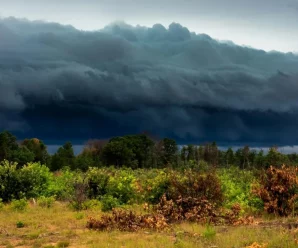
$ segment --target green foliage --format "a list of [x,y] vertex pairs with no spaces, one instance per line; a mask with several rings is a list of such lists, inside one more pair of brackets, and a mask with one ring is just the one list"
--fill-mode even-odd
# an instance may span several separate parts
[[101,198],[102,207],[102,211],[107,212],[105,211],[109,211],[116,207],[120,205],[119,200],[116,198],[110,195],[106,195]]
[[25,225],[24,222],[20,221],[19,220],[16,224],[17,229],[18,228],[22,228],[26,226]]
[[38,198],[37,202],[40,207],[45,208],[51,208],[53,205],[55,201],[55,197],[51,196],[52,197],[49,197],[42,196]]
[[52,179],[52,175],[49,170],[49,168],[39,163],[28,163],[28,164],[19,170],[18,177],[19,182],[22,187],[20,190],[23,193],[24,197],[31,198],[31,197],[35,198],[37,197],[45,194],[49,186],[50,182]]
[[102,207],[102,205],[100,201],[95,199],[90,199],[92,200],[86,200],[83,204],[82,209],[87,210],[89,209],[94,210],[100,210]]
[[74,194],[74,190],[73,185],[75,181],[78,176],[78,173],[73,172],[66,168],[66,169],[60,171],[53,174],[52,180],[50,181],[47,189],[44,194],[46,195],[44,196],[55,196],[57,200],[70,200],[71,196]]
[[49,160],[49,155],[47,151],[47,148],[43,142],[36,138],[32,138],[34,139],[25,139],[21,144],[22,148],[25,148],[29,150],[33,155],[33,159],[29,161],[37,162],[39,162],[42,164],[46,164]]
[[46,192],[51,179],[52,175],[47,167],[39,164],[40,163],[30,163],[23,167],[17,170],[17,163],[9,163],[8,161],[4,161],[0,163],[0,196],[3,200],[5,202],[11,201],[13,199],[17,199],[35,197],[42,195]]
[[68,142],[58,149],[58,150],[53,156],[51,162],[51,170],[53,171],[57,171],[63,168],[68,167],[75,169],[75,157],[72,145],[70,142]]
[[110,177],[107,186],[107,194],[117,199],[118,199],[119,203],[122,204],[126,204],[133,201],[136,195],[136,194],[134,186],[136,179],[131,170],[127,169],[122,169],[124,170],[120,170],[116,171],[114,175]]
[[10,132],[6,131],[0,133],[0,161],[7,160],[13,160],[13,152],[18,149],[18,145],[17,142],[16,137],[11,134]]
[[109,175],[109,171],[108,171],[104,169],[101,169],[90,167],[86,174],[87,176],[88,185],[89,189],[89,197],[91,198],[95,198],[99,199],[99,198],[107,193],[107,187],[110,176]]
[[17,163],[11,163],[6,160],[1,162],[0,163],[0,198],[5,202],[11,201],[11,200],[15,198],[19,198],[20,194],[19,191],[23,188],[18,179]]
[[207,225],[205,229],[202,234],[204,238],[208,239],[212,239],[216,236],[216,232],[214,228],[215,227],[210,226],[212,225]]
[[239,203],[243,209],[260,210],[263,208],[263,204],[260,198],[256,196],[252,193],[252,188],[257,182],[257,178],[254,176],[253,171],[246,170],[242,170],[236,167],[232,167],[228,169],[223,169],[219,170],[218,174],[220,178],[223,191],[225,198],[224,205],[230,209],[235,203]]
[[118,167],[125,165],[130,165],[135,164],[133,160],[134,156],[134,154],[132,150],[128,147],[127,143],[123,140],[113,140],[108,143],[104,148],[103,152],[103,156],[108,166],[109,165],[114,165]]
[[28,205],[28,203],[26,199],[22,199],[18,200],[12,200],[11,203],[11,208],[15,211],[25,211],[27,209]]
[[91,153],[87,152],[84,152],[76,157],[75,162],[75,169],[78,169],[85,172],[86,171],[91,167],[94,166],[94,161]]
[[75,215],[76,220],[80,220],[84,218],[84,214],[80,212],[77,212]]
[[57,248],[64,248],[69,247],[70,243],[69,241],[61,241],[57,243]]
[[144,193],[145,199],[143,199],[147,202],[154,204],[158,203],[160,199],[168,190],[170,186],[170,183],[168,175],[165,170],[155,170],[153,171],[147,171],[146,173],[148,177],[141,182],[143,186],[145,192]]

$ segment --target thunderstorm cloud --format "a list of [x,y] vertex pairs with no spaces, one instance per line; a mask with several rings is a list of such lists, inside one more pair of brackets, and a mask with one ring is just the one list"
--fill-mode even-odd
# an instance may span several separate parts
[[224,144],[267,144],[298,145],[297,127],[298,123],[298,56],[292,53],[267,52],[246,47],[238,46],[230,42],[221,42],[213,39],[205,34],[195,34],[176,22],[167,27],[157,24],[150,28],[138,26],[134,27],[120,22],[115,22],[98,31],[81,31],[69,26],[63,26],[55,23],[33,22],[21,19],[8,18],[0,20],[0,130],[7,129],[13,132],[20,138],[36,136],[51,144],[68,140],[79,143],[90,138],[103,138],[146,131],[160,137],[167,136],[177,139],[180,143],[214,141]]

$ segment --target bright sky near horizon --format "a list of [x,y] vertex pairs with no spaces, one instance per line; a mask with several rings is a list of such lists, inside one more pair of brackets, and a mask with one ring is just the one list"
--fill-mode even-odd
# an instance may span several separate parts
[[42,20],[56,22],[63,24],[69,24],[79,29],[88,30],[96,30],[101,28],[114,21],[121,20],[133,25],[152,26],[153,24],[160,23],[166,26],[173,22],[177,22],[197,33],[205,33],[217,39],[224,40],[230,40],[237,44],[249,46],[267,51],[274,50],[285,52],[298,52],[298,0],[224,0],[153,0],[149,1],[145,0],[49,0],[31,0],[27,1],[19,0],[0,0],[0,17],[6,17],[13,16],[19,18],[26,18],[30,20]]

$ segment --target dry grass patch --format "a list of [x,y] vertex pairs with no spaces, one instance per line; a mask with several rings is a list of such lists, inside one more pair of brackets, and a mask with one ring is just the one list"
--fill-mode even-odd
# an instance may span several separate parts
[[[148,230],[140,230],[136,232],[105,231],[101,232],[86,229],[86,225],[89,216],[101,217],[100,211],[88,210],[80,212],[75,212],[63,203],[55,202],[54,206],[50,208],[42,208],[38,206],[29,206],[27,210],[22,212],[12,211],[9,206],[5,206],[0,212],[0,248],[8,248],[12,247],[25,248],[42,248],[73,247],[77,248],[84,247],[110,247],[115,248],[119,247],[126,248],[151,248],[155,247],[166,248],[172,247],[221,248],[243,248],[255,244],[267,244],[267,248],[279,248],[284,247],[291,248],[298,247],[294,240],[298,238],[298,232],[296,226],[290,229],[283,223],[298,223],[298,218],[287,219],[267,220],[259,225],[239,226],[235,227],[231,226],[217,226],[207,229],[207,227],[193,223],[185,222],[171,226],[169,230],[158,231]],[[16,223],[21,220],[25,225],[23,228],[17,228]]]

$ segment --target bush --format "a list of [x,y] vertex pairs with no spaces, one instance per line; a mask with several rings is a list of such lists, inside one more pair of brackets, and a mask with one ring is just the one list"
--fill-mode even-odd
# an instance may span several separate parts
[[162,215],[139,215],[131,211],[128,211],[119,209],[117,210],[113,210],[112,214],[105,214],[98,220],[90,217],[87,223],[87,227],[90,229],[101,230],[99,231],[107,230],[111,230],[116,229],[122,231],[137,231],[143,228],[149,229],[148,228],[160,230],[164,229],[168,227],[168,225],[165,219]]
[[231,208],[234,204],[239,203],[243,209],[250,209],[253,211],[257,211],[263,209],[263,203],[261,199],[252,192],[254,185],[258,184],[257,178],[254,176],[253,171],[243,170],[236,167],[232,167],[228,169],[220,169],[218,172],[224,196],[224,207]]
[[74,189],[73,186],[79,174],[71,171],[69,169],[65,169],[58,172],[54,173],[52,179],[49,183],[48,187],[44,194],[46,195],[44,196],[55,196],[57,200],[68,200],[70,201],[74,193]]
[[84,208],[84,203],[86,202],[87,198],[88,186],[84,179],[82,178],[80,179],[78,179],[73,185],[74,190],[71,201],[71,205],[73,209],[78,210],[83,210]]
[[209,239],[211,239],[215,237],[216,233],[215,229],[211,226],[209,225],[207,225],[206,228],[202,234],[204,238]]
[[263,200],[264,204],[264,208],[268,213],[272,213],[281,216],[287,216],[292,213],[296,214],[296,208],[298,201],[298,179],[297,175],[298,171],[298,168],[282,166],[282,168],[280,169],[270,166],[266,171],[262,178],[260,187],[255,190],[255,193]]
[[64,248],[69,247],[70,243],[69,241],[61,241],[57,243],[57,247],[60,248]]
[[42,196],[38,198],[37,202],[40,207],[45,208],[51,208],[53,205],[55,201],[55,197],[51,196],[53,197],[48,197]]
[[1,162],[0,163],[0,197],[3,201],[4,202],[8,202],[12,200],[12,199],[16,199],[21,198],[20,193],[23,187],[20,183],[18,178],[17,163],[10,163],[7,161],[3,161]]
[[11,208],[16,211],[25,211],[27,209],[28,205],[28,203],[26,199],[22,199],[18,200],[12,200],[11,203]]
[[52,179],[52,174],[49,169],[49,168],[39,163],[28,163],[28,164],[19,170],[18,176],[19,182],[22,187],[22,190],[21,190],[26,198],[36,198],[40,196],[45,194],[49,186],[50,182]]
[[107,186],[107,195],[109,195],[117,199],[120,204],[126,204],[133,201],[135,199],[136,195],[135,187],[134,187],[136,179],[132,172],[132,170],[122,170],[116,171],[115,175],[114,176],[110,176]]
[[8,202],[14,199],[18,199],[36,197],[40,196],[46,192],[51,179],[52,175],[47,167],[39,164],[40,163],[30,163],[23,167],[17,170],[17,163],[9,163],[8,161],[4,161],[0,163],[0,198],[2,198],[4,202]]
[[120,204],[117,198],[114,198],[114,197],[110,195],[106,195],[102,197],[101,201],[102,207],[102,211],[105,211],[103,212],[109,211],[116,207],[120,205]]
[[26,226],[25,225],[22,221],[18,221],[16,224],[17,229],[18,228],[22,228]]
[[178,174],[174,172],[171,172],[170,177],[170,185],[169,189],[167,193],[167,198],[169,199],[178,200],[182,195],[184,199],[188,197],[206,200],[213,204],[220,205],[222,204],[224,196],[222,191],[221,184],[219,179],[215,173],[209,172],[205,174],[201,174],[193,170],[185,170],[183,174]]
[[87,178],[89,190],[88,195],[91,198],[99,198],[107,193],[107,187],[109,179],[110,176],[106,170],[95,168],[89,168],[89,169],[86,174],[87,174]]
[[95,199],[93,199],[85,201],[82,205],[82,208],[85,210],[91,209],[94,210],[98,210],[102,208],[102,205],[100,201]]
[[145,191],[144,194],[145,201],[154,204],[158,203],[160,199],[168,190],[170,186],[170,184],[169,177],[167,172],[163,170],[159,170],[155,171],[155,169],[151,175],[150,172],[146,172],[147,176],[149,173],[150,178],[145,179],[144,178],[142,183]]

